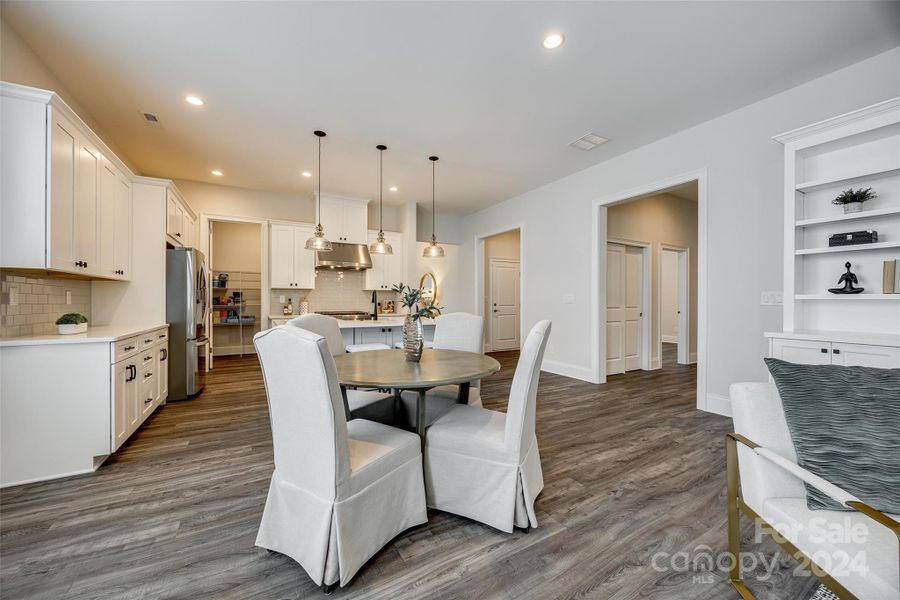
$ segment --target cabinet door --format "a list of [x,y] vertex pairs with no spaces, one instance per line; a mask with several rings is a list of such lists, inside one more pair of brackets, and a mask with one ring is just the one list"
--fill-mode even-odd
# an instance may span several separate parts
[[75,220],[75,199],[77,194],[76,183],[78,143],[74,127],[55,113],[51,126],[50,142],[51,146],[50,159],[50,228],[47,261],[50,268],[68,271],[75,271],[75,236],[74,232]]
[[181,204],[176,199],[173,222],[175,234],[173,234],[176,239],[178,244],[184,246],[184,232],[183,232],[185,212]]
[[101,169],[99,215],[99,227],[98,236],[100,275],[107,277],[120,277],[117,272],[119,268],[116,262],[116,215],[120,184],[119,175],[109,161],[104,160]]
[[195,222],[193,218],[186,210],[182,209],[183,213],[183,223],[181,231],[182,233],[182,242],[185,247],[194,247],[194,228]]
[[335,198],[322,197],[320,205],[318,221],[324,228],[325,237],[333,242],[345,243],[345,239],[343,231],[343,201]]
[[[390,290],[393,285],[406,280],[405,265],[405,255],[403,247],[403,237],[395,234],[385,234],[386,241],[392,246],[393,254],[383,256],[383,290]],[[412,284],[418,285],[417,280]]]
[[271,235],[270,246],[271,250],[270,261],[270,287],[275,288],[294,288],[294,228],[287,225],[273,224],[270,231]]
[[75,258],[84,264],[79,268],[86,273],[102,274],[98,260],[98,213],[102,156],[94,147],[82,141],[79,145],[79,156],[77,178],[78,182],[75,209]]
[[167,208],[166,233],[171,237],[177,239],[182,225],[181,218],[178,213],[179,205],[177,199],[170,190],[167,194]]
[[138,366],[133,358],[128,361],[131,367],[131,376],[126,386],[127,420],[127,427],[129,436],[135,431],[140,424],[141,407],[140,390],[140,372]]
[[157,376],[158,386],[157,400],[156,404],[158,405],[165,401],[168,395],[168,383],[169,379],[168,366],[168,344],[164,343],[159,345],[156,352],[157,356],[156,372]]
[[832,364],[847,366],[859,366],[879,368],[900,368],[900,348],[857,344],[832,343]]
[[368,226],[367,207],[367,203],[348,200],[342,202],[342,234],[344,243],[365,244],[367,239]]
[[129,410],[130,404],[128,394],[132,381],[132,369],[127,360],[112,365],[113,394],[111,401],[111,427],[112,433],[111,446],[111,452],[116,451],[127,438],[130,433],[129,416]]
[[115,269],[119,278],[127,280],[131,278],[132,225],[132,203],[131,186],[129,181],[120,173],[116,185],[116,192],[114,212],[114,229],[115,233],[114,250]]
[[[384,268],[386,255],[375,254],[371,254],[372,264],[372,268],[365,271],[365,277],[364,290],[384,290]],[[368,234],[368,242],[370,245],[376,241],[377,237],[377,232],[371,230]]]
[[783,339],[775,338],[772,345],[773,357],[779,359],[794,363],[805,364],[831,364],[831,344],[828,342],[821,342],[802,340]]
[[379,343],[390,345],[392,342],[390,330],[386,328],[370,327],[366,328],[356,328],[356,344]]
[[305,248],[306,240],[314,234],[314,228],[309,226],[293,226],[294,239],[293,280],[296,288],[305,289],[315,289],[315,270],[316,252]]

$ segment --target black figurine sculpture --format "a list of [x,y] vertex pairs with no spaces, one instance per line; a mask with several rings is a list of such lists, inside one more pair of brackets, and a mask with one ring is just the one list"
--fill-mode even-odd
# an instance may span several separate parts
[[829,293],[840,294],[858,294],[863,292],[865,288],[860,288],[854,287],[854,284],[858,283],[857,275],[850,271],[851,263],[849,262],[845,262],[846,273],[842,274],[837,283],[844,286],[840,288],[829,288]]

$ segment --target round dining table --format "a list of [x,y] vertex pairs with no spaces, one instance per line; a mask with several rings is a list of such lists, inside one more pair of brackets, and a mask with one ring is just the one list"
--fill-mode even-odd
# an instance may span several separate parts
[[494,359],[479,353],[439,349],[423,349],[420,362],[406,361],[404,350],[393,349],[356,352],[335,356],[335,362],[338,378],[344,397],[345,410],[349,413],[346,397],[346,387],[360,387],[390,389],[396,394],[408,390],[417,392],[416,430],[424,445],[425,433],[425,410],[428,390],[440,386],[453,384],[459,386],[458,403],[468,403],[470,382],[483,378],[500,370],[500,364]]

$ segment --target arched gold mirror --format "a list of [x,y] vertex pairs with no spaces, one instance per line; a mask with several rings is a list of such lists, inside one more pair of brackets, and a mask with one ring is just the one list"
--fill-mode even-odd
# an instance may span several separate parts
[[419,283],[419,287],[423,292],[421,297],[424,305],[429,306],[437,304],[438,300],[438,286],[435,275],[431,272],[427,272],[422,275]]

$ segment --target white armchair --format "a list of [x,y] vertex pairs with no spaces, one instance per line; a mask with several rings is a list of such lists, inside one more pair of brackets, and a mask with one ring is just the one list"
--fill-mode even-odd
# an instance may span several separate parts
[[544,486],[535,429],[536,399],[541,364],[551,327],[550,321],[540,321],[530,332],[523,346],[511,386],[507,411],[503,413],[469,405],[456,404],[427,430],[425,448],[425,472],[428,506],[470,518],[507,532],[512,532],[514,526],[526,529],[538,526],[533,503]]
[[298,562],[318,585],[324,585],[328,593],[338,582],[343,587],[369,559],[400,532],[427,521],[420,440],[418,435],[363,419],[345,420],[333,357],[324,337],[297,327],[279,327],[258,333],[253,337],[263,372],[272,426],[275,468],[255,545],[285,554]]
[[[900,516],[880,513],[845,491],[797,465],[797,456],[776,386],[770,383],[740,383],[731,386],[730,391],[735,433],[726,438],[728,483],[729,548],[734,557],[740,553],[740,512],[746,513],[766,532],[778,531],[776,540],[790,553],[810,567],[823,583],[841,599],[896,600],[900,597]],[[807,509],[805,483],[813,486],[855,512]],[[754,597],[743,581],[738,560],[731,572],[732,583],[746,600]],[[844,533],[856,531],[861,535],[833,536],[821,535],[830,529]]]
[[[331,316],[316,314],[308,314],[289,320],[288,325],[301,328],[324,337],[332,356],[337,356],[345,353],[346,349],[337,319]],[[343,391],[346,396],[346,408],[350,419],[353,413],[363,413],[366,408],[379,403],[387,404],[389,412],[393,413],[393,396],[374,390],[366,390],[348,389]],[[382,344],[382,348],[372,348],[376,349],[389,349],[389,347]]]

